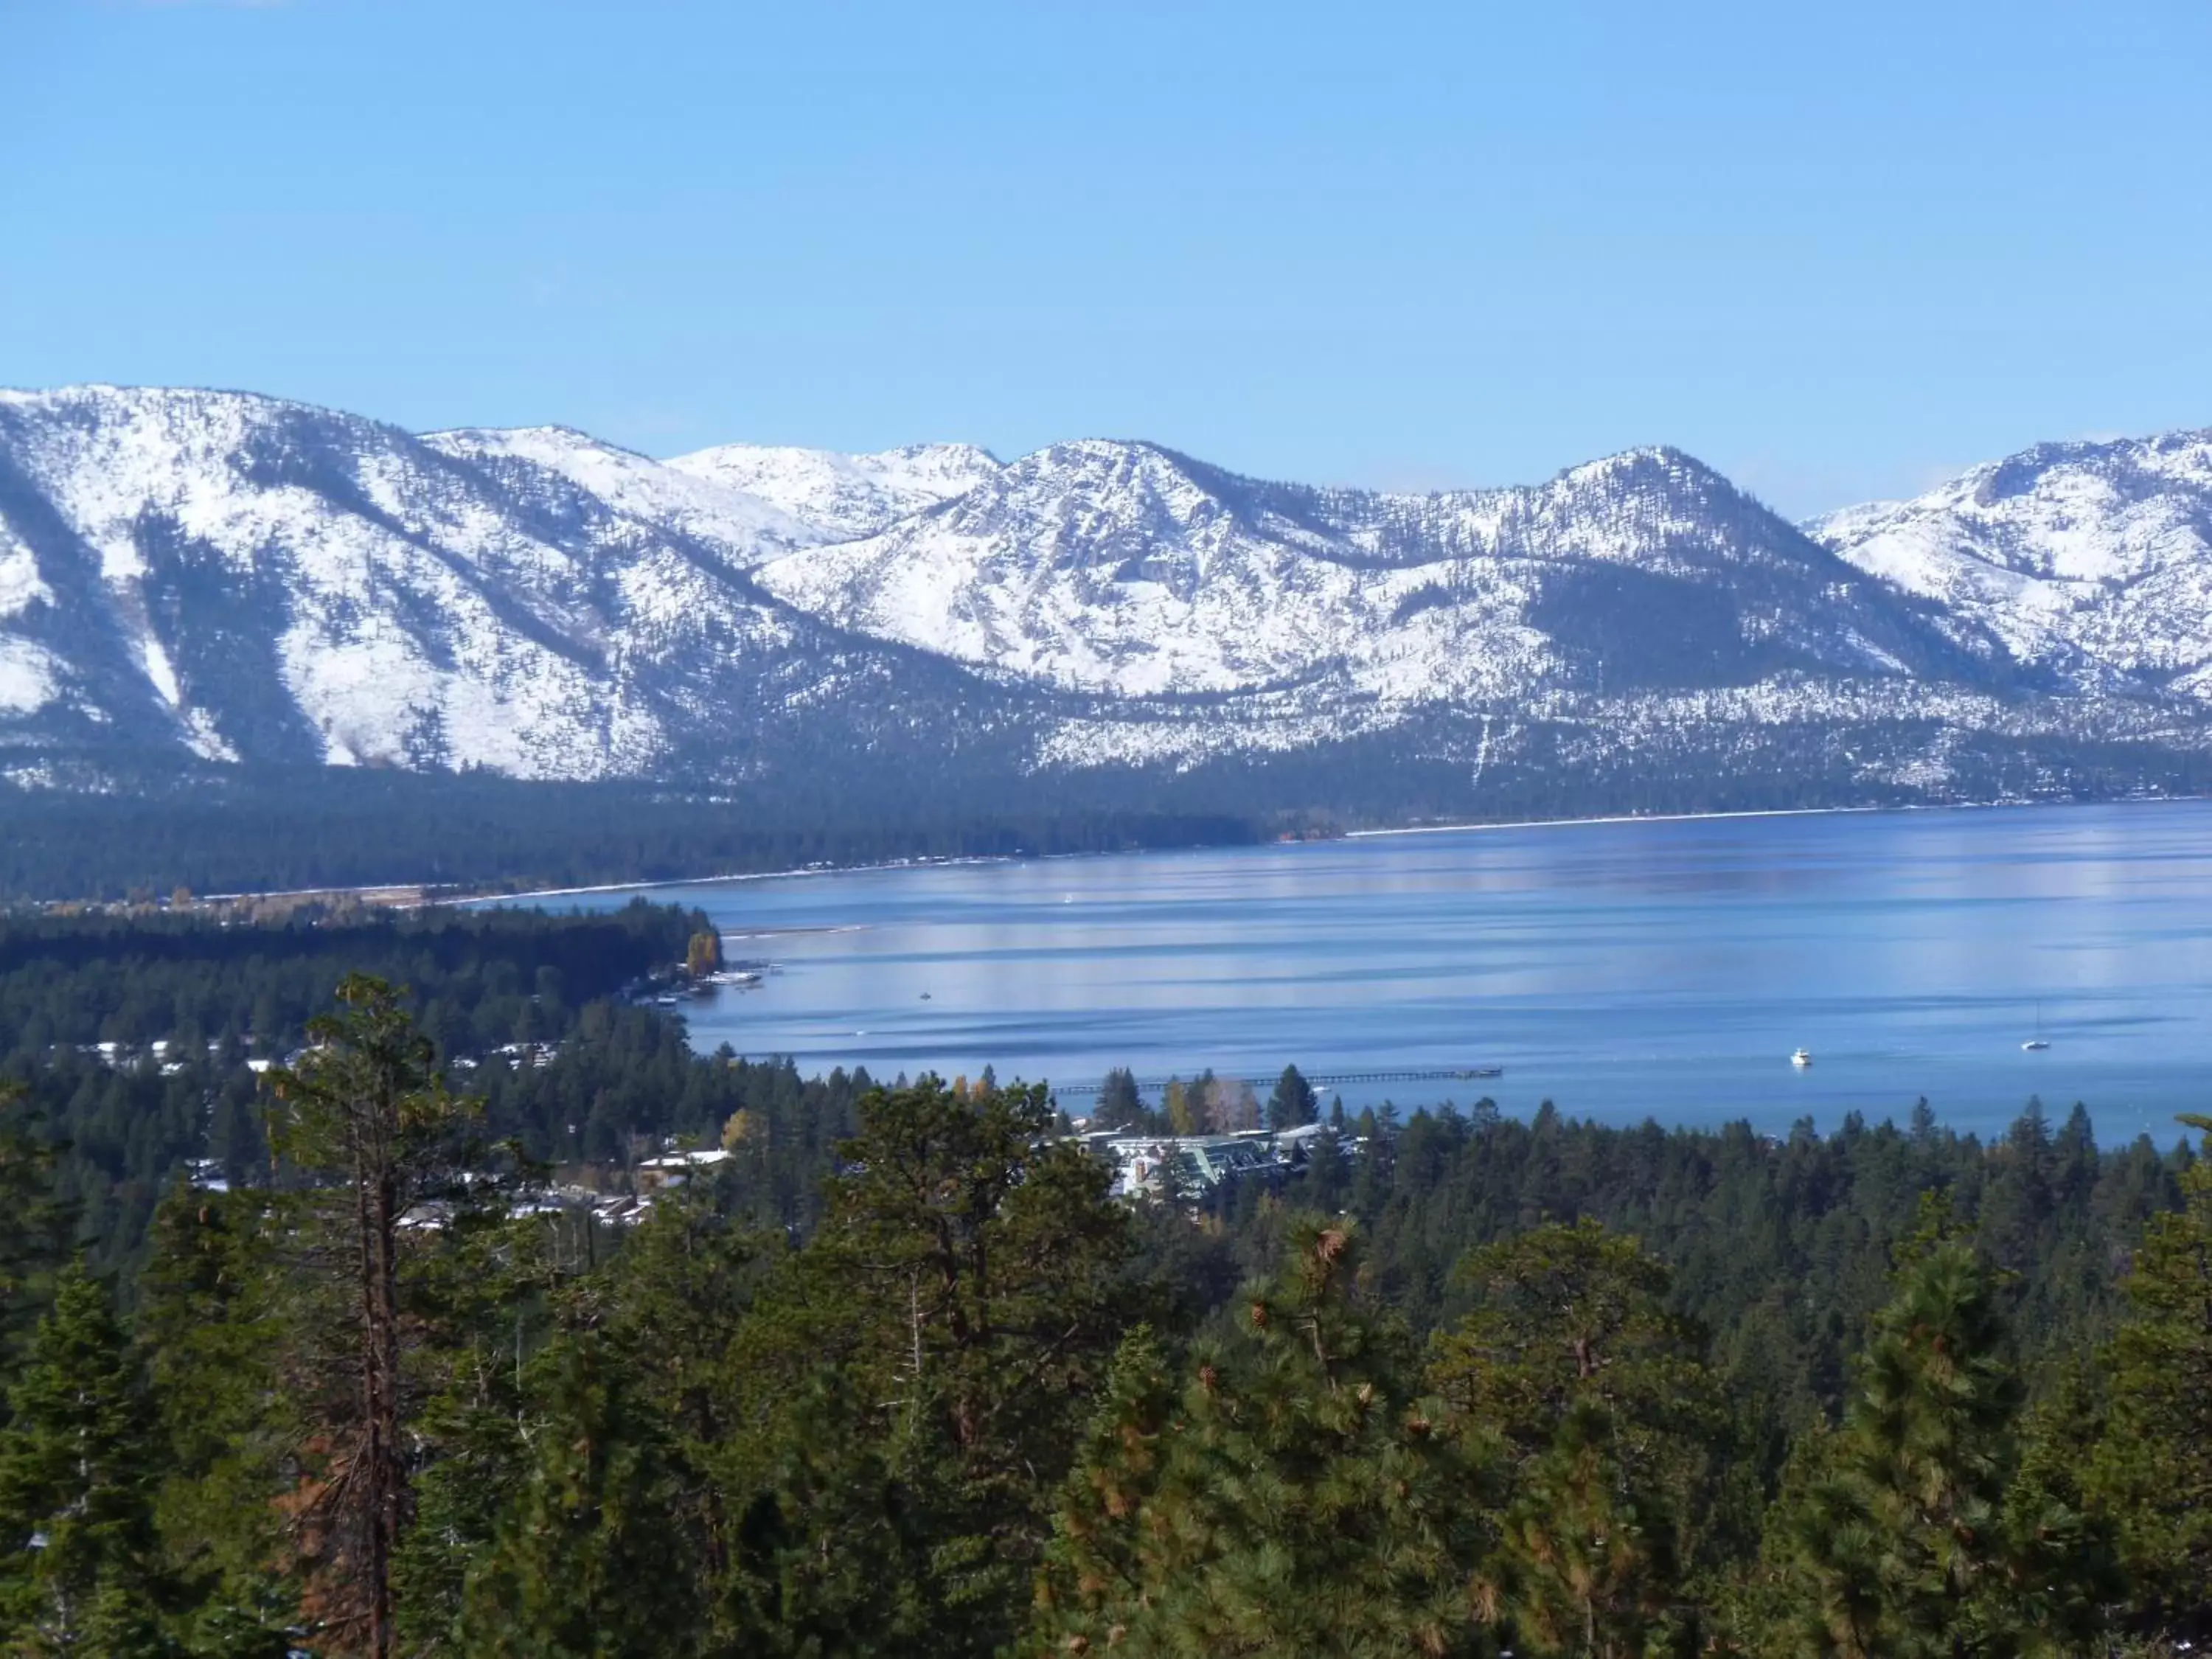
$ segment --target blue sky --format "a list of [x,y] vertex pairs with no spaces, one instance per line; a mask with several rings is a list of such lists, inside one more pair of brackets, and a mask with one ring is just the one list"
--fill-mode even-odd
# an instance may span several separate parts
[[107,380],[243,386],[341,406],[412,426],[565,422],[656,454],[736,439],[858,447],[960,437],[1009,454],[1073,435],[1146,436],[1261,476],[1418,488],[1524,482],[1632,443],[1680,443],[1793,513],[1913,490],[1960,466],[2045,438],[2212,423],[2212,192],[2204,166],[2212,5],[2172,3],[1546,4],[676,4],[549,0],[291,0],[264,4],[0,0],[0,384]]

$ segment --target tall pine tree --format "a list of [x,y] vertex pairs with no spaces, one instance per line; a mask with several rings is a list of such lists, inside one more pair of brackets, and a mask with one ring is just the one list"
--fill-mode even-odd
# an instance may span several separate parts
[[147,1346],[172,1464],[158,1509],[173,1566],[194,1610],[194,1651],[234,1659],[281,1659],[294,1646],[285,1632],[299,1623],[298,1595],[289,1578],[281,1501],[292,1485],[287,1475],[302,1437],[299,1401],[284,1382],[291,1291],[279,1243],[295,1222],[296,1205],[263,1188],[213,1194],[179,1184],[160,1205],[152,1231],[152,1255],[140,1279],[139,1330]]
[[1279,1131],[1310,1124],[1316,1121],[1318,1100],[1313,1089],[1295,1065],[1288,1065],[1278,1080],[1267,1103],[1266,1121],[1268,1128]]
[[[1996,1271],[1951,1224],[1946,1206],[1930,1202],[1917,1236],[1905,1248],[1889,1304],[1876,1316],[1840,1429],[1813,1437],[1800,1449],[1768,1527],[1765,1553],[1779,1587],[1772,1625],[1759,1644],[1849,1659],[1950,1659],[2067,1650],[2079,1632],[2067,1627],[2084,1602],[2069,1581],[2097,1571],[2095,1559],[2044,1547],[2028,1547],[2007,1522],[2007,1498],[2018,1460],[2016,1419],[2024,1394],[2010,1358]],[[2039,1494],[2037,1534],[2065,1528],[2046,1492]]]
[[52,1306],[33,1335],[23,1369],[10,1393],[11,1420],[0,1437],[0,1626],[9,1633],[9,1651],[25,1655],[101,1654],[112,1659],[139,1659],[165,1649],[152,1615],[164,1595],[154,1505],[164,1468],[162,1441],[139,1358],[116,1316],[109,1293],[77,1263],[63,1272]]
[[401,1261],[404,1225],[419,1206],[456,1195],[469,1158],[463,1139],[469,1105],[450,1095],[434,1066],[433,1049],[388,983],[356,973],[338,986],[339,1012],[309,1023],[310,1048],[296,1067],[272,1073],[271,1146],[318,1182],[310,1190],[326,1233],[316,1255],[329,1298],[320,1346],[329,1360],[331,1413],[320,1441],[325,1470],[305,1492],[300,1515],[325,1564],[315,1606],[331,1637],[376,1659],[388,1659],[394,1640],[393,1565],[402,1534],[411,1516],[410,1460],[406,1444]]
[[2105,1354],[2110,1395],[2110,1418],[2092,1468],[2091,1483],[2097,1500],[2118,1518],[2125,1559],[2157,1621],[2199,1640],[2212,1637],[2212,1117],[2189,1115],[2182,1121],[2204,1135],[2201,1155],[2182,1176],[2183,1207],[2151,1221],[2125,1283],[2130,1314]]
[[[840,1146],[841,1172],[826,1184],[828,1215],[816,1239],[769,1278],[742,1330],[732,1365],[742,1437],[724,1464],[757,1483],[734,1595],[764,1622],[788,1626],[845,1618],[854,1560],[905,1577],[873,1586],[878,1606],[927,1607],[923,1651],[994,1652],[1015,1636],[1082,1413],[1098,1388],[1137,1296],[1127,1269],[1136,1243],[1130,1212],[1110,1197],[1112,1170],[1057,1133],[1056,1115],[1042,1086],[952,1090],[927,1077],[911,1088],[872,1093],[862,1101],[860,1133]],[[842,1625],[844,1649],[908,1651],[896,1632],[866,1636]]]
[[1703,1334],[1668,1310],[1668,1271],[1637,1243],[1588,1219],[1573,1225],[1551,1224],[1470,1254],[1458,1274],[1476,1305],[1433,1346],[1430,1381],[1453,1406],[1459,1431],[1501,1468],[1502,1492],[1490,1516],[1500,1542],[1479,1578],[1484,1609],[1511,1634],[1516,1651],[1609,1658],[1675,1650],[1696,1638],[1687,1583],[1707,1548],[1726,1540],[1728,1513],[1717,1472],[1729,1429],[1715,1382],[1702,1361]]
[[1483,1650],[1467,1585],[1483,1545],[1470,1471],[1443,1426],[1440,1402],[1413,1397],[1412,1351],[1402,1330],[1367,1306],[1352,1224],[1310,1216],[1295,1220],[1281,1272],[1250,1291],[1233,1340],[1200,1345],[1184,1365],[1172,1367],[1147,1332],[1127,1340],[1061,1505],[1051,1561],[1041,1581],[1037,1651],[1125,1652],[1132,1656],[1459,1654]]
[[55,1147],[33,1127],[21,1084],[0,1078],[0,1367],[15,1355],[45,1303],[53,1273],[66,1261],[70,1217],[55,1195]]
[[664,1430],[642,1406],[620,1353],[596,1334],[586,1333],[557,1342],[537,1364],[545,1408],[532,1426],[532,1466],[525,1487],[509,1509],[495,1549],[468,1584],[459,1647],[484,1659],[675,1659],[696,1650],[703,1632],[696,1563],[702,1540],[686,1537],[677,1521]]

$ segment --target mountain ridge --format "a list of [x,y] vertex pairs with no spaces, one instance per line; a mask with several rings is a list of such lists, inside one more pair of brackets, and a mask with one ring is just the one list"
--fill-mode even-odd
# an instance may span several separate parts
[[1910,500],[1845,508],[1810,521],[1808,529],[1856,566],[1986,627],[2019,659],[2082,687],[2202,698],[2212,693],[2212,428],[2122,439],[2046,443],[1975,467]]
[[855,457],[787,447],[728,444],[661,461],[563,425],[412,433],[365,417],[240,392],[87,386],[0,393],[0,773],[23,783],[100,783],[128,753],[189,766],[360,765],[712,785],[903,757],[1037,783],[1097,768],[1190,769],[1246,757],[1345,754],[1463,770],[1468,791],[1557,774],[1561,789],[1639,766],[1834,773],[1826,787],[1941,793],[1975,787],[1956,757],[2120,744],[2154,776],[2203,750],[2212,690],[2212,434],[2043,447],[1982,466],[1909,502],[1872,504],[1794,526],[1683,449],[1650,444],[1577,465],[1539,484],[1414,495],[1252,479],[1146,440],[1071,440],[1006,461],[969,444],[917,444]]

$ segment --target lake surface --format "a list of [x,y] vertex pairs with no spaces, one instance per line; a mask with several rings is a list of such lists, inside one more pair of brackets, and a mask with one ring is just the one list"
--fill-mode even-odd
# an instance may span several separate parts
[[[1291,1061],[1313,1074],[1502,1066],[1497,1079],[1343,1085],[1347,1105],[1389,1098],[1404,1107],[1487,1097],[1517,1115],[1549,1098],[1571,1115],[1699,1125],[1741,1117],[1775,1132],[1808,1115],[1826,1129],[1851,1110],[1902,1119],[1923,1095],[1948,1125],[1990,1132],[2039,1095],[2055,1117],[2085,1101],[2104,1140],[2179,1135],[2173,1112],[2212,1109],[2212,802],[1562,824],[1383,836],[1265,848],[902,868],[651,888],[650,897],[702,907],[724,930],[728,956],[776,964],[761,987],[684,1005],[695,1048],[794,1057],[804,1071],[863,1065],[879,1078],[927,1071],[1091,1084],[1115,1064],[1149,1079],[1200,1071],[1267,1079]],[[2048,1051],[2022,1052],[2039,1018]],[[1801,1044],[1816,1058],[1801,1072],[1787,1058]],[[627,902],[626,891],[579,899],[592,906]]]

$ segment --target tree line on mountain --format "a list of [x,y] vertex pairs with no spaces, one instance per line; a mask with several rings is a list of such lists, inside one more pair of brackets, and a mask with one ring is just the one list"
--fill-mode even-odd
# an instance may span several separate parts
[[180,885],[197,894],[408,884],[495,890],[696,879],[714,875],[927,859],[1055,855],[1180,846],[1243,844],[1274,832],[1237,803],[1154,799],[1145,773],[1089,788],[1046,791],[1006,775],[896,788],[915,809],[887,817],[877,777],[824,766],[817,778],[780,777],[773,787],[677,787],[629,783],[522,782],[481,773],[429,774],[321,769],[307,773],[246,769],[96,793],[0,789],[0,900],[118,900],[167,896]]
[[[491,890],[696,879],[705,876],[923,859],[1054,855],[1255,842],[1406,824],[2011,800],[2093,800],[2212,791],[2212,758],[2152,743],[1956,732],[1937,719],[1765,724],[1638,723],[1631,742],[1605,725],[1437,710],[1393,729],[1297,750],[1231,753],[1189,765],[1107,766],[1036,774],[1024,754],[788,756],[750,782],[526,782],[493,775],[348,769],[209,768],[179,780],[171,761],[84,793],[0,788],[0,901],[154,899],[181,886],[197,893],[404,884]],[[1218,715],[1208,699],[1164,700],[1161,718]],[[1941,759],[1936,782],[1906,782],[1932,756]]]
[[[1125,1202],[1041,1085],[800,1085],[786,1067],[761,1067],[724,1117],[732,1056],[690,1056],[651,1010],[580,1009],[550,1065],[458,1084],[422,1020],[382,981],[349,976],[294,1063],[262,1079],[263,1170],[223,1193],[178,1182],[161,1199],[142,1259],[101,1273],[56,1182],[51,1127],[19,1102],[0,1146],[0,1622],[11,1651],[112,1656],[1202,1653],[1888,1656],[2179,1653],[2212,1623],[2212,1165],[2186,1143],[2101,1149],[2079,1109],[2055,1129],[2037,1108],[1987,1146],[1916,1110],[1908,1124],[1673,1132],[1469,1110],[1327,1112],[1291,1073],[1261,1109],[1342,1121],[1285,1182],[1235,1184],[1196,1204]],[[726,1148],[618,1237],[542,1199],[545,1171],[529,1145],[635,1066],[651,1081],[617,1111]]]

